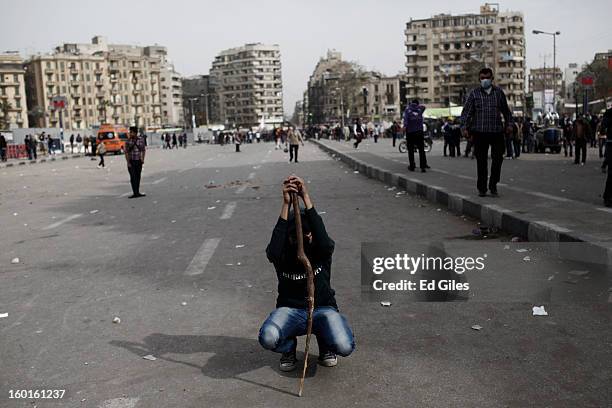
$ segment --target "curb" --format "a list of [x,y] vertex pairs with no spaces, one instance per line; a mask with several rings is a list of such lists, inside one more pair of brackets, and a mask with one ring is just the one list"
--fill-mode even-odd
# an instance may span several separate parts
[[0,169],[5,168],[17,166],[28,165],[50,162],[61,160],[65,160],[86,157],[82,154],[73,154],[75,155],[56,157],[51,157],[43,158],[36,160],[28,160],[4,164],[0,164]]
[[[612,249],[598,243],[595,238],[543,221],[534,220],[512,211],[494,204],[484,204],[477,201],[472,197],[450,192],[442,187],[425,184],[404,174],[392,172],[366,163],[332,148],[316,140],[308,139],[330,155],[339,159],[363,175],[368,177],[405,190],[414,195],[421,196],[434,203],[439,204],[455,214],[466,215],[479,220],[484,223],[502,230],[513,235],[519,236],[533,242],[545,242],[561,244],[571,242],[580,242],[589,245],[582,250],[589,252],[589,258],[594,263],[612,265]],[[561,245],[553,245],[553,249],[561,255]]]

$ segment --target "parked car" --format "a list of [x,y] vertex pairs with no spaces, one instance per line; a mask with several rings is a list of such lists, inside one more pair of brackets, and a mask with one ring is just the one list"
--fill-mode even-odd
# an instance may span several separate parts
[[550,127],[543,128],[536,131],[535,136],[535,153],[544,153],[548,147],[551,153],[559,153],[561,152],[563,136],[563,131],[561,128],[554,126],[548,126]]

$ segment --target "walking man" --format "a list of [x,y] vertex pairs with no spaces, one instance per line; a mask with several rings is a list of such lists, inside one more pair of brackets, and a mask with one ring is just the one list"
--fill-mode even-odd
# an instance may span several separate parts
[[[106,148],[102,140],[100,140],[96,150],[97,150],[97,154],[99,155],[100,160],[98,166],[98,168],[103,168],[105,167],[105,163],[104,158],[106,152]],[[91,147],[95,146],[95,142],[91,142],[94,143]]]
[[289,148],[290,158],[289,162],[295,160],[295,163],[298,163],[298,155],[299,143],[301,143],[303,147],[305,145],[300,132],[292,127],[290,127],[288,132],[288,136]]
[[604,193],[603,194],[604,205],[607,207],[612,207],[612,106],[605,111],[600,127],[600,134],[605,134],[606,138],[604,154],[604,162],[601,169],[607,169],[607,176]]
[[291,204],[291,194],[296,193],[306,208],[301,212],[304,246],[304,250],[312,266],[314,273],[315,298],[312,325],[312,333],[316,336],[319,349],[319,364],[326,367],[337,366],[337,354],[346,357],[352,353],[355,347],[354,337],[346,318],[339,313],[334,291],[330,284],[332,259],[335,243],[328,235],[321,217],[315,209],[306,185],[300,177],[291,176],[284,180],[282,193],[283,201],[280,215],[273,230],[271,239],[266,249],[267,258],[274,266],[278,280],[278,294],[275,308],[263,324],[259,332],[259,342],[264,348],[282,354],[279,369],[284,372],[293,371],[297,367],[296,349],[298,336],[306,335],[307,329],[306,271],[297,258],[295,215],[289,212]]
[[7,160],[7,143],[5,138],[3,134],[0,134],[0,159],[2,162],[6,162]]
[[409,171],[415,171],[415,162],[414,151],[417,147],[419,154],[419,162],[422,173],[425,173],[427,168],[429,168],[424,149],[423,114],[425,110],[425,106],[419,104],[418,100],[414,99],[407,107],[404,113],[403,121],[406,134],[407,147],[409,160]]
[[74,145],[75,139],[74,134],[71,134],[70,138],[69,139],[71,149],[71,153],[74,153]]
[[[504,152],[505,148],[504,131],[508,134],[512,133],[513,118],[504,93],[501,89],[493,84],[493,71],[489,68],[484,68],[479,71],[480,86],[472,90],[468,96],[462,111],[461,120],[464,137],[471,137],[473,141],[477,163],[477,188],[480,196],[484,197],[487,193],[487,187],[492,196],[498,196],[497,185],[500,179]],[[490,146],[492,159],[490,180],[488,178],[488,153]]]
[[353,128],[355,140],[354,145],[354,147],[356,150],[364,137],[364,133],[365,133],[363,125],[362,126],[361,121],[358,117],[355,121],[354,127]]
[[135,125],[129,128],[129,138],[125,145],[125,155],[130,176],[130,181],[133,193],[129,198],[137,198],[147,196],[139,192],[142,168],[144,163],[146,150],[143,139],[138,136],[138,129]]

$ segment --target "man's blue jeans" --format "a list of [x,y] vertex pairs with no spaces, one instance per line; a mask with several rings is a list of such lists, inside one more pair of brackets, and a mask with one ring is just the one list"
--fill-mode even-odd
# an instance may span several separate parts
[[[296,337],[306,335],[307,325],[307,310],[287,307],[281,307],[274,310],[262,325],[259,334],[259,342],[265,348],[280,353],[286,353],[295,350],[297,342]],[[326,351],[332,352],[341,356],[348,356],[353,352],[355,345],[353,334],[345,318],[333,307],[326,306],[315,308],[313,315],[313,334],[316,335],[320,354]]]

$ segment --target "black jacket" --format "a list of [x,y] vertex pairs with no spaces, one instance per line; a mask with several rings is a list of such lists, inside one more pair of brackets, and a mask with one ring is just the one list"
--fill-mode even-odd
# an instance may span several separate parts
[[[306,274],[303,266],[298,262],[295,246],[290,245],[288,240],[289,222],[279,217],[266,250],[269,261],[274,264],[278,280],[278,294],[276,307],[287,307],[307,309],[307,299]],[[314,208],[305,211],[305,217],[313,237],[312,245],[306,252],[314,272],[315,294],[315,307],[326,306],[331,306],[337,309],[335,293],[330,284],[332,257],[335,243],[327,234],[323,221]]]

